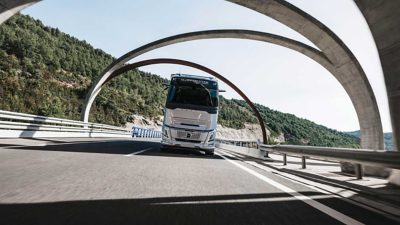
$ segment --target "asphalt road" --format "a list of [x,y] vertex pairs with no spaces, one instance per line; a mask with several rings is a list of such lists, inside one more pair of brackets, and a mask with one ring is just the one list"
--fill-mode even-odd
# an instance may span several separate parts
[[255,161],[250,163],[237,156],[221,150],[217,150],[218,156],[205,156],[202,152],[179,150],[161,153],[158,142],[136,141],[123,139],[88,141],[84,139],[33,140],[8,141],[0,145],[0,224],[139,224],[286,224],[373,224],[388,225],[397,223],[383,216],[307,186],[287,179]]

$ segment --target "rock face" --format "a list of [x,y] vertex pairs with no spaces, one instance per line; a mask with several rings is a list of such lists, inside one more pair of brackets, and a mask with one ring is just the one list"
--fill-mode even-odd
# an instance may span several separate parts
[[163,117],[161,116],[153,119],[147,118],[141,115],[132,115],[128,118],[129,122],[126,123],[126,127],[130,129],[128,130],[131,130],[133,126],[151,130],[160,131],[162,130]]
[[260,126],[257,124],[245,124],[245,128],[241,129],[237,129],[225,127],[218,125],[217,130],[217,138],[224,139],[228,139],[233,140],[231,139],[242,140],[253,140],[262,139],[262,134]]
[[[248,140],[255,140],[259,139],[262,140],[262,136],[261,127],[257,124],[245,124],[245,128],[241,129],[236,129],[225,127],[218,125],[217,132],[217,138],[224,139]],[[285,141],[284,135],[282,134],[281,134],[277,137],[272,138],[272,141],[276,143],[281,143]],[[270,136],[270,132],[271,131],[267,130],[267,134],[269,138],[271,138]]]

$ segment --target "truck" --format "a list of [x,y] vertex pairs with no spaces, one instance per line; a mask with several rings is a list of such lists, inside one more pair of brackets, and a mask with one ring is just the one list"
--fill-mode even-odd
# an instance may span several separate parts
[[213,155],[214,153],[217,127],[219,96],[218,82],[215,78],[202,76],[183,74],[172,74],[168,88],[168,93],[166,103],[164,109],[164,121],[163,121],[161,146],[161,150],[179,148],[202,150],[207,155]]

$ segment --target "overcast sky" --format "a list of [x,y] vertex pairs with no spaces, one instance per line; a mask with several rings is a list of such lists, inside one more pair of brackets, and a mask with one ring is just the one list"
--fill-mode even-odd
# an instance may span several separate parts
[[[291,113],[329,127],[343,131],[359,130],[359,125],[355,111],[349,98],[337,80],[319,64],[297,52],[278,46],[266,43],[246,40],[219,39],[217,40],[204,40],[181,43],[156,50],[139,57],[135,61],[152,58],[166,57],[189,60],[206,66],[229,78],[239,86],[253,101],[283,112]],[[301,41],[313,46],[307,39],[284,25],[256,12],[222,0],[121,0],[117,1],[109,0],[84,1],[78,0],[45,0],[23,11],[23,12],[43,21],[47,25],[58,28],[62,31],[81,39],[117,57],[135,48],[158,39],[181,33],[210,29],[248,29],[277,34]],[[377,98],[382,119],[384,131],[391,131],[385,87],[376,49],[365,21],[352,0],[288,0],[293,4],[310,14],[325,24],[343,40],[358,58],[366,73]],[[166,65],[145,66],[140,69],[168,77],[173,73],[206,74],[184,66]],[[240,98],[235,92],[224,85],[220,86],[228,91],[223,96],[230,98]]]

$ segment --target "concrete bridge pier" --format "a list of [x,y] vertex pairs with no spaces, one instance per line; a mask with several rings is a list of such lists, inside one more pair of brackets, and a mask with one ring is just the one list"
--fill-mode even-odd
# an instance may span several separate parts
[[[400,1],[394,0],[355,0],[356,3],[363,14],[370,28],[376,44],[381,62],[386,86],[391,117],[392,122],[394,147],[399,152],[400,140],[400,22],[399,18],[400,6]],[[400,185],[400,170],[395,170],[389,178],[390,182],[395,184]]]

